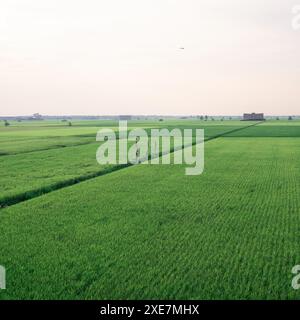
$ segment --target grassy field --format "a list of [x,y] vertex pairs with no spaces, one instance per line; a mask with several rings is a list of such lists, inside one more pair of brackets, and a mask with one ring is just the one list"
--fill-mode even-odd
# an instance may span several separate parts
[[[0,126],[0,155],[9,155],[37,151],[61,148],[72,146],[87,144],[95,142],[96,133],[99,129],[110,128],[118,131],[118,123],[113,121],[91,121],[91,124],[87,121],[75,122],[71,127],[56,121],[49,122],[35,121],[33,125],[28,124],[21,122],[21,124],[17,122],[8,127]],[[166,128],[170,129],[177,128],[181,129],[188,128],[201,128],[205,129],[206,138],[232,131],[244,126],[248,126],[252,123],[245,123],[237,121],[226,121],[226,124],[222,121],[180,121],[166,121],[162,122],[146,121],[141,122],[131,121],[128,122],[129,129],[138,128],[145,128],[148,132],[152,128]]]
[[[98,176],[119,168],[117,165],[99,165],[96,160],[95,154],[99,144],[95,142],[95,136],[98,128],[94,127],[88,128],[87,125],[82,128],[71,128],[70,133],[68,128],[57,129],[47,123],[47,127],[25,127],[24,125],[5,131],[3,128],[1,138],[5,137],[14,141],[17,148],[24,145],[28,148],[31,148],[31,152],[21,152],[12,155],[0,156],[0,173],[1,177],[0,186],[2,191],[0,197],[0,208],[35,196],[44,193],[79,182],[92,177]],[[204,126],[207,139],[235,130],[245,127],[245,123],[236,122],[229,123],[228,126],[221,125],[219,121],[213,126],[210,124]],[[69,135],[73,140],[75,145],[66,146],[62,149],[58,143],[59,139],[64,139]],[[54,141],[57,143],[45,150],[36,150],[40,145],[40,139],[48,143]],[[81,145],[82,137],[79,133],[87,132],[86,129],[92,130],[89,134],[88,143]],[[169,129],[175,128],[174,120],[167,123]],[[184,122],[176,122],[179,128],[184,129]],[[192,128],[196,126],[194,122],[188,122],[187,127]],[[22,140],[14,140],[17,136],[23,136]],[[138,128],[138,123],[133,123],[132,128]],[[149,131],[149,122],[148,126],[144,123],[144,128]],[[115,126],[111,129],[117,130],[116,123],[111,123]],[[7,144],[12,147],[14,144],[8,141]],[[33,137],[41,137],[38,139],[33,139]],[[54,135],[62,135],[57,137]]]
[[[185,165],[135,165],[50,192],[0,210],[0,265],[5,265],[7,272],[7,290],[0,290],[0,298],[9,299],[184,299],[299,299],[299,293],[291,288],[291,268],[300,262],[299,240],[300,216],[300,122],[275,121],[263,123],[246,129],[249,123],[234,121],[166,121],[165,123],[133,122],[131,127],[205,128],[206,138],[217,137],[205,143],[205,172],[198,176],[185,176],[184,171]],[[89,144],[60,148],[48,143],[49,150],[39,151],[34,142],[71,138],[80,143],[82,135],[93,135],[102,124],[95,121],[75,124],[70,128],[58,128],[53,122],[41,125],[17,124],[0,130],[0,149],[4,153],[19,153],[1,156],[1,199],[18,195],[107,169],[95,163],[96,143],[91,139]],[[19,141],[33,141],[26,150],[18,147]],[[9,150],[8,145],[15,145]]]
[[278,121],[274,120],[272,121],[266,121],[259,124],[259,126],[253,127],[249,127],[244,130],[232,132],[226,135],[228,137],[278,137],[276,138],[285,137],[300,137],[300,120],[288,121]]

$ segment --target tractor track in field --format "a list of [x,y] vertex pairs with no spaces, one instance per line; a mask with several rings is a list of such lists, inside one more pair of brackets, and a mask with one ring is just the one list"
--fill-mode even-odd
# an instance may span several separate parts
[[[69,179],[65,180],[46,186],[33,190],[24,192],[13,196],[4,197],[4,198],[0,200],[0,210],[23,202],[36,198],[54,191],[58,190],[98,177],[136,165],[129,163],[128,164],[116,165],[100,171],[95,172]],[[232,133],[244,130],[248,128],[253,127],[258,125],[263,122],[259,122],[247,126],[231,130],[208,138],[203,141],[206,142],[214,140]],[[173,148],[168,152],[160,152],[157,158],[161,157],[167,154],[171,154],[177,151],[179,149]],[[198,143],[196,141],[191,144],[188,147],[194,146]],[[180,149],[183,147],[181,145]]]

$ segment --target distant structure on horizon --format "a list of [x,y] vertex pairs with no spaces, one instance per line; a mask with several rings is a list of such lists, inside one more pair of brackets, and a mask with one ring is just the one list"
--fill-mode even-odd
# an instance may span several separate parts
[[34,113],[33,116],[33,120],[42,120],[42,115],[38,113]]
[[132,120],[132,116],[130,115],[120,115],[119,118],[119,120]]
[[264,115],[264,113],[244,113],[243,118],[242,120],[245,121],[263,121],[265,120]]

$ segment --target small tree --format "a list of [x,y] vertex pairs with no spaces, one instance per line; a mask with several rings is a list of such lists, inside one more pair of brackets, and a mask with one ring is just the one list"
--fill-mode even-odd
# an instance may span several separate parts
[[6,120],[4,120],[4,124],[6,127],[10,125],[10,123]]
[[293,120],[292,116],[289,116],[288,120],[291,120],[289,121]]
[[277,121],[280,120],[278,116],[276,119]]
[[72,126],[71,120],[70,122],[69,120],[68,126]]

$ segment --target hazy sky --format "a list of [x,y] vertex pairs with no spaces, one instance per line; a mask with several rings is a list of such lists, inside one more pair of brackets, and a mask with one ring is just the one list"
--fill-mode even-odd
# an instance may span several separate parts
[[44,114],[227,114],[239,115],[244,112],[259,111],[269,114],[300,114],[300,30],[296,31],[291,27],[292,9],[300,0],[0,0],[0,115],[30,114],[37,112]]

